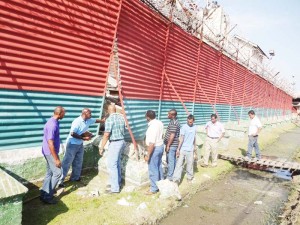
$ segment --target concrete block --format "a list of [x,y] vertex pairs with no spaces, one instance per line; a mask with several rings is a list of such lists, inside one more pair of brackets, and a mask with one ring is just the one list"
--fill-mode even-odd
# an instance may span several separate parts
[[21,224],[22,222],[22,200],[23,196],[27,193],[28,189],[19,182],[4,171],[0,169],[0,221],[0,225],[14,225]]

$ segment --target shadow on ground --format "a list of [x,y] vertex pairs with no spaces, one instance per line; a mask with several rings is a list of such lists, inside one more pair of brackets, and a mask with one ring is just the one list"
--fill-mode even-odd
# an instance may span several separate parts
[[[65,182],[66,186],[64,192],[57,196],[58,203],[55,205],[49,205],[42,203],[39,199],[39,193],[40,195],[39,189],[42,184],[42,182],[37,183],[28,185],[29,191],[24,198],[23,210],[22,215],[23,220],[22,223],[24,225],[45,225],[47,224],[61,214],[68,212],[69,208],[66,205],[61,199],[65,196],[75,191],[79,188],[86,186],[97,174],[97,170],[84,170],[80,182]],[[75,203],[78,204],[80,203]]]

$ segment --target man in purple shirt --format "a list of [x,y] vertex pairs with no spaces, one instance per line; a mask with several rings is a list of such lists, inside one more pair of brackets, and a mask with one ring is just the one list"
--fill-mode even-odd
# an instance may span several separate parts
[[47,204],[54,204],[58,203],[53,199],[54,190],[62,174],[61,166],[61,162],[59,158],[60,139],[59,130],[59,120],[63,119],[65,115],[65,109],[60,106],[55,108],[53,117],[48,120],[44,127],[44,132],[42,148],[42,152],[46,160],[47,164],[47,170],[43,185],[41,191],[40,200]]

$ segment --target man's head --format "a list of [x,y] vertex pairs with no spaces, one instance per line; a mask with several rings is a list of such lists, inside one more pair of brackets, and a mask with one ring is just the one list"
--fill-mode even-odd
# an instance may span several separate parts
[[176,109],[171,109],[168,113],[168,117],[169,119],[173,119],[176,118],[177,114],[177,113]]
[[192,127],[195,120],[194,116],[190,114],[187,118],[187,124],[191,127]]
[[57,106],[54,110],[54,117],[59,120],[63,119],[65,115],[65,109],[63,107],[59,106]]
[[215,114],[211,114],[211,121],[212,123],[216,123],[217,121],[217,115]]
[[115,104],[112,104],[108,106],[108,113],[111,114],[116,113],[116,108]]
[[254,110],[250,110],[248,113],[248,114],[251,120],[252,119],[255,117],[255,113]]
[[86,108],[85,107],[82,111],[82,115],[81,115],[84,120],[90,119],[92,117],[92,113],[90,109]]
[[151,110],[148,110],[145,115],[146,119],[148,122],[156,118],[156,114],[155,111]]

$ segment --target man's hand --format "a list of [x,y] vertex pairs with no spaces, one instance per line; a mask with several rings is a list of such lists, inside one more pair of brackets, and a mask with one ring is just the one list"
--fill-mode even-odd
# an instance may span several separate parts
[[176,157],[179,158],[180,154],[180,150],[178,148],[176,152]]
[[99,155],[102,156],[103,156],[104,149],[100,147],[99,148]]
[[56,167],[61,168],[61,163],[60,159],[56,159],[58,160],[55,160],[55,163]]
[[86,136],[81,138],[83,139],[81,140],[87,141],[91,140],[91,136]]
[[165,148],[166,153],[168,153],[170,149],[170,146],[166,146],[166,150]]
[[147,155],[145,155],[144,158],[145,161],[149,163],[149,156]]

